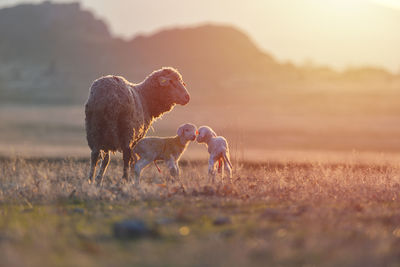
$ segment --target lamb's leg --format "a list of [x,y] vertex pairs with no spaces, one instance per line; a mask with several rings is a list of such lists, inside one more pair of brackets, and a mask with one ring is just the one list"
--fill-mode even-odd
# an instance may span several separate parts
[[223,159],[222,158],[218,160],[218,166],[219,170],[218,170],[221,175],[221,181],[225,180],[224,179],[224,175],[225,163]]
[[210,156],[208,169],[209,179],[211,179],[213,184],[215,181],[215,165],[216,161],[214,161],[214,157],[212,156]]
[[179,175],[179,170],[177,164],[177,163],[173,157],[169,157],[171,158],[166,161],[167,168],[168,166],[170,173],[171,176],[175,177]]
[[223,160],[225,165],[225,169],[227,173],[229,180],[230,183],[232,183],[232,164],[231,164],[228,150],[227,149],[223,155]]
[[129,171],[130,163],[132,156],[131,148],[129,147],[123,149],[123,164],[124,162],[123,171],[123,175],[122,179],[128,181],[129,181]]
[[224,169],[226,173],[228,180],[229,183],[232,183],[232,170],[229,164],[224,159]]
[[183,185],[180,179],[180,169],[178,163],[175,159],[171,157],[170,160],[167,161],[167,165],[170,171],[170,175],[176,179],[177,179],[183,189]]
[[139,186],[140,184],[140,176],[141,172],[146,166],[152,162],[152,161],[142,158],[135,163],[134,168],[134,174],[135,186]]
[[105,173],[109,163],[110,159],[110,152],[108,151],[106,152],[105,152],[103,157],[100,169],[98,174],[96,178],[96,181],[98,185],[101,185],[102,183],[103,178],[104,174]]
[[90,170],[89,174],[88,179],[89,184],[93,182],[94,175],[98,161],[99,161],[100,153],[100,151],[93,150],[91,153],[91,163]]

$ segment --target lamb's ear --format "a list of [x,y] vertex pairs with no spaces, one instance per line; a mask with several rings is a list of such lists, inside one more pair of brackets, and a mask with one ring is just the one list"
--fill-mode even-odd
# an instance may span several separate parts
[[185,127],[182,126],[178,128],[177,133],[178,136],[182,136],[183,135],[183,131],[184,129],[183,128]]
[[169,82],[169,79],[164,76],[160,76],[158,79],[158,81],[161,87],[162,86],[167,86]]
[[217,137],[217,134],[211,129],[210,128],[210,133],[212,137]]

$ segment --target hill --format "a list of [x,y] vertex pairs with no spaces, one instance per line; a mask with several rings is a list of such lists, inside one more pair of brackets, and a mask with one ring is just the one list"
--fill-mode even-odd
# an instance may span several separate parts
[[391,81],[397,77],[383,70],[370,68],[366,71],[357,69],[347,73],[338,73],[330,69],[312,66],[302,67],[277,62],[272,56],[260,50],[245,33],[233,27],[217,25],[204,25],[190,28],[166,29],[152,35],[136,37],[127,41],[112,36],[106,24],[90,12],[82,9],[78,3],[68,3],[56,4],[49,2],[38,4],[25,4],[0,10],[0,96],[0,101],[10,103],[84,103],[88,89],[92,81],[99,76],[110,73],[123,75],[133,81],[141,81],[150,71],[163,66],[174,66],[182,72],[194,95],[218,95],[228,90],[241,94],[243,88],[254,90],[284,90],[291,86],[304,87],[304,83],[324,82],[363,81],[368,80],[372,77],[379,82],[384,81]]

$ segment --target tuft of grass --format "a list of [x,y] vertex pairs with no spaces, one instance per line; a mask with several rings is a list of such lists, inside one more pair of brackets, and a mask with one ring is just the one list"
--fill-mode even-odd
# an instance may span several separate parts
[[[184,191],[175,182],[163,187],[156,185],[164,182],[165,177],[152,168],[146,169],[141,188],[137,189],[131,184],[120,184],[121,170],[120,162],[112,162],[102,187],[90,186],[86,180],[88,159],[26,159],[17,157],[0,159],[0,259],[5,266],[62,266],[81,265],[94,266],[127,265],[166,266],[196,266],[213,265],[250,266],[283,265],[293,266],[306,265],[396,266],[400,258],[400,170],[398,166],[382,165],[294,163],[240,164],[235,168],[233,185],[220,180],[215,184],[210,184],[207,175],[206,162],[182,162]],[[113,224],[125,219],[139,219],[157,228],[160,237],[126,241],[114,238],[112,228]],[[221,217],[229,218],[228,223],[218,224],[212,222]]]

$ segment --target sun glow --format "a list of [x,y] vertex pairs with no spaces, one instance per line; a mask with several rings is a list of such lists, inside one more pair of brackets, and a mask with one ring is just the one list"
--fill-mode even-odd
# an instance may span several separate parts
[[392,8],[400,9],[400,0],[369,0],[372,2],[377,4],[386,6]]
[[351,9],[355,8],[360,7],[363,3],[368,2],[384,6],[391,8],[395,8],[400,9],[400,0],[328,0],[329,4],[331,4],[336,7],[342,9]]
[[355,8],[359,6],[362,2],[362,0],[329,0],[329,4],[333,5],[334,7],[335,5],[339,8]]

